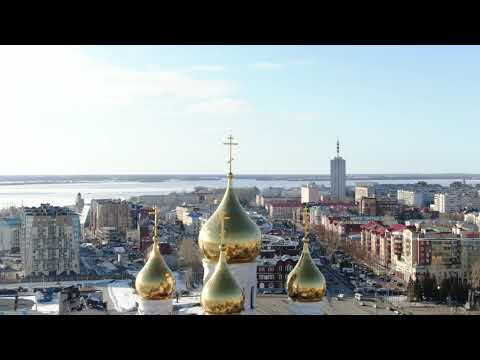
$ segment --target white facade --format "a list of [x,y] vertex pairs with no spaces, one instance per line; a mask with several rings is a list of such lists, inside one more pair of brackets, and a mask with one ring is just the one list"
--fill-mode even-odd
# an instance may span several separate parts
[[373,185],[359,185],[357,184],[355,188],[355,201],[358,205],[363,197],[368,197],[368,198],[376,196],[375,195],[375,186]]
[[472,212],[464,215],[464,219],[465,223],[470,224],[474,224],[478,226],[480,226],[480,213],[476,212]]
[[173,309],[172,299],[156,300],[146,300],[138,297],[138,315],[172,315]]
[[420,208],[423,206],[424,202],[424,197],[422,192],[415,191],[411,190],[398,190],[397,193],[397,200],[399,204],[403,204],[404,205],[413,207]]
[[318,202],[320,201],[320,192],[319,187],[314,183],[312,183],[301,187],[301,203],[305,203]]
[[346,195],[346,163],[344,159],[338,156],[331,160],[330,166],[331,184],[331,196],[332,200],[336,200],[341,201],[345,199]]
[[434,199],[434,209],[439,212],[442,213],[449,213],[458,211],[460,208],[460,202],[458,196],[447,193],[438,193],[440,194],[435,194]]
[[447,213],[456,212],[461,210],[465,208],[480,208],[480,198],[477,191],[473,188],[468,187],[456,188],[448,191],[444,193],[435,194],[434,199],[433,209],[442,213]]

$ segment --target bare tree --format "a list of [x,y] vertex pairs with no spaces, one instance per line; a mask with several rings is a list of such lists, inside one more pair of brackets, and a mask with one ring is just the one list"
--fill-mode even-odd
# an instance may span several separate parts
[[480,288],[480,258],[473,263],[473,264],[471,268],[471,280],[472,286],[475,290],[476,289]]
[[189,277],[188,282],[192,283],[192,276],[194,279],[196,275],[202,271],[202,264],[200,250],[195,240],[187,237],[181,240],[180,246],[178,252],[178,259],[180,266],[184,268]]

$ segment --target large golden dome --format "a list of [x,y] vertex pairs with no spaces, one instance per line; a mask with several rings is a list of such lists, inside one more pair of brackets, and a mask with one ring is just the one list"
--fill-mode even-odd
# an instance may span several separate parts
[[203,287],[200,300],[202,308],[207,314],[217,315],[240,314],[244,309],[245,296],[243,292],[230,271],[226,262],[225,253],[225,248],[224,246],[220,252],[218,263],[211,277]]
[[199,246],[204,257],[210,261],[217,261],[220,253],[219,247],[221,243],[221,222],[222,216],[226,216],[231,219],[225,225],[225,243],[226,249],[225,254],[227,263],[249,263],[255,261],[260,252],[261,242],[261,232],[257,225],[250,218],[243,208],[234,192],[232,184],[233,176],[230,172],[228,178],[228,182],[226,191],[222,200],[215,212],[202,227],[199,236]]
[[287,278],[287,289],[288,295],[293,301],[304,302],[318,302],[322,300],[326,293],[326,282],[324,277],[314,262],[309,251],[308,210],[305,208],[304,215],[305,235],[304,239],[303,250],[300,258],[296,265]]
[[159,239],[157,233],[157,218],[155,221],[155,233],[153,237],[154,242],[148,259],[141,271],[137,275],[135,284],[136,290],[140,297],[146,300],[161,300],[170,298],[175,290],[176,284],[176,279],[163,258],[160,252],[159,245]]

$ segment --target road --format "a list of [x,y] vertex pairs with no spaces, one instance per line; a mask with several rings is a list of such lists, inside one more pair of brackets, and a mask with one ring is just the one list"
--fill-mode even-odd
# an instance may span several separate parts
[[[327,305],[325,310],[328,315],[394,315],[393,311],[386,310],[384,306],[379,303],[376,309],[372,306],[376,303],[373,301],[362,301],[367,306],[361,306],[359,301],[354,298],[354,294],[352,288],[346,285],[346,281],[335,272],[327,267],[323,267],[322,272],[327,280]],[[336,294],[344,294],[344,300],[336,300]]]
[[[326,315],[395,315],[392,311],[387,310],[381,305],[376,309],[373,307],[374,301],[363,301],[367,306],[361,306],[359,302],[354,298],[353,290],[346,284],[345,280],[332,270],[325,267],[321,269],[327,281],[327,297],[325,311]],[[257,315],[289,315],[287,295],[257,295]],[[336,294],[344,293],[344,299],[340,301],[336,299]]]

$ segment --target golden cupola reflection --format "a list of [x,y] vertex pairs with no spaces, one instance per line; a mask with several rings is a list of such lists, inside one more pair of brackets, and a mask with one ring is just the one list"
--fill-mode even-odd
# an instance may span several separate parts
[[175,278],[162,256],[160,252],[159,243],[159,238],[157,232],[158,223],[157,216],[157,210],[155,207],[155,221],[154,234],[153,238],[154,242],[148,259],[141,271],[137,275],[135,284],[136,290],[140,297],[146,300],[161,300],[170,298],[175,290],[176,282]]
[[230,135],[229,140],[226,144],[230,146],[230,171],[228,175],[228,181],[226,190],[222,200],[217,209],[202,227],[199,234],[199,246],[204,257],[210,261],[218,261],[220,253],[221,233],[221,227],[222,217],[225,216],[232,220],[225,225],[225,252],[226,260],[229,264],[254,262],[260,252],[261,242],[261,231],[252,219],[248,215],[241,205],[233,189],[233,175],[231,170],[232,160],[232,146],[237,144],[232,142],[233,138]]
[[[226,246],[222,243],[219,247],[220,254],[217,265],[211,277],[204,286],[202,290],[200,301],[202,308],[207,314],[216,315],[240,314],[244,309],[245,298],[243,292],[228,267],[225,254]],[[224,220],[229,218],[225,216],[222,220],[222,229]]]
[[322,300],[326,293],[326,282],[324,277],[312,259],[309,249],[309,224],[308,209],[305,209],[304,214],[304,220],[305,232],[303,250],[300,258],[296,265],[287,278],[287,289],[288,295],[293,301],[304,302],[318,302]]

